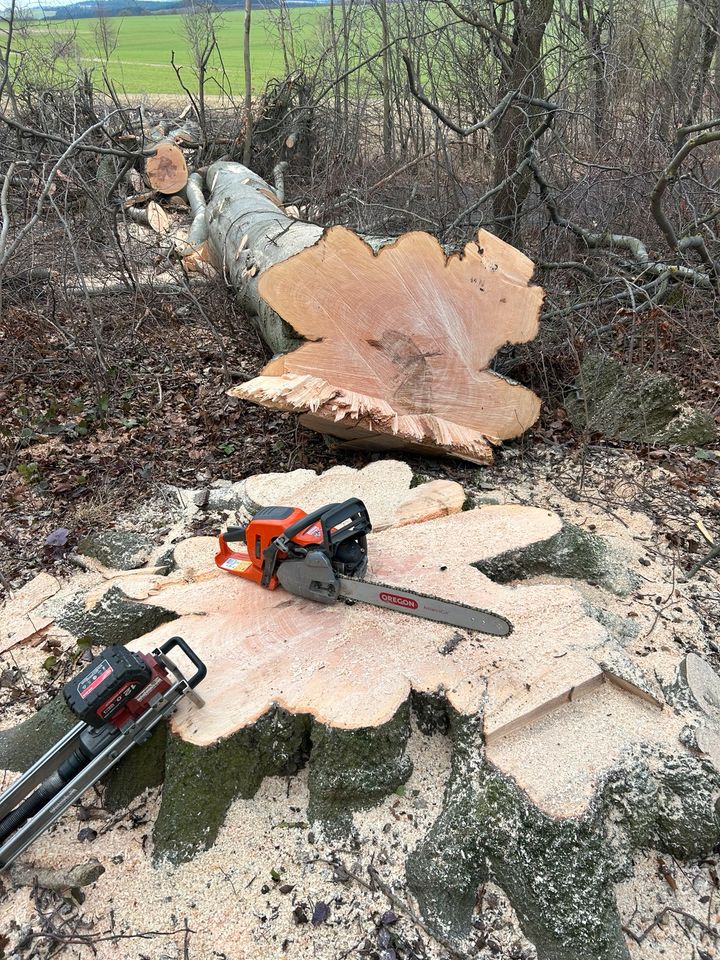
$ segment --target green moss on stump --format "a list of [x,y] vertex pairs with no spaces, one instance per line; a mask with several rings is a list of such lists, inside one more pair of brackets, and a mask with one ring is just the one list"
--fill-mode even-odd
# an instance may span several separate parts
[[410,730],[410,703],[405,701],[390,721],[378,727],[349,730],[342,730],[314,722],[311,733],[312,749],[310,760],[309,789],[310,794],[309,815],[311,821],[321,821],[326,832],[337,837],[348,835],[352,826],[352,812],[378,803],[408,779],[412,772],[412,764],[405,752]]
[[624,766],[609,777],[603,793],[603,804],[613,811],[613,825],[624,832],[633,848],[654,848],[680,859],[700,858],[709,854],[720,840],[720,775],[706,759],[685,754],[670,755],[647,751],[645,755],[629,758]]
[[188,743],[173,735],[169,736],[165,761],[165,777],[161,805],[154,831],[154,856],[156,860],[167,859],[173,862],[183,862],[213,844],[230,805],[237,798],[252,798],[266,776],[289,775],[297,771],[305,762],[309,746],[310,719],[306,716],[294,716],[276,707],[251,727],[243,729],[209,747],[201,747]]
[[446,696],[442,693],[421,693],[412,689],[411,694],[412,710],[419,729],[423,734],[430,735],[437,733],[447,734],[450,722],[448,712],[448,704]]
[[627,960],[628,954],[614,898],[614,884],[632,874],[632,851],[643,848],[659,849],[680,859],[697,858],[710,854],[720,840],[720,775],[705,759],[685,754],[667,754],[645,746],[630,755],[606,779],[584,817],[560,819],[549,816],[535,806],[515,782],[488,763],[483,752],[481,717],[469,718],[450,713],[453,759],[442,812],[407,864],[408,884],[418,899],[423,915],[451,937],[459,938],[468,932],[478,885],[492,877],[506,893],[517,914],[525,935],[536,945],[539,960]]
[[634,442],[665,445],[669,444],[702,445],[713,443],[717,438],[717,427],[712,416],[704,411],[684,408],[681,393],[675,381],[669,375],[648,372],[635,367],[625,366],[600,352],[588,352],[583,360],[579,376],[575,384],[575,394],[566,397],[565,405],[571,421],[578,429],[600,433],[608,437]]
[[56,623],[77,638],[89,637],[95,645],[125,644],[146,634],[163,624],[177,619],[179,615],[156,605],[137,602],[127,597],[119,587],[111,587],[91,609],[86,609],[84,595],[75,596],[56,616]]
[[79,553],[89,557],[98,559],[105,566],[121,570],[129,570],[141,568],[147,561],[153,548],[153,540],[145,535],[130,531],[112,530],[89,535],[82,539],[79,543],[77,549]]
[[442,813],[408,862],[408,880],[424,914],[451,936],[460,937],[467,932],[478,885],[492,876],[510,899],[526,936],[535,944],[540,960],[577,960],[582,956],[598,960],[627,960],[628,956],[613,895],[611,869],[598,812],[577,820],[557,820],[536,809],[517,785],[484,761],[481,719],[454,716],[452,733],[454,748],[452,770]]
[[483,574],[498,583],[503,583],[545,575],[583,580],[605,588],[620,596],[628,595],[636,587],[636,579],[628,568],[627,560],[623,555],[611,548],[605,540],[572,524],[565,524],[560,532],[549,538],[518,549],[508,551],[474,564]]
[[62,693],[58,694],[46,705],[25,720],[13,727],[0,732],[0,768],[23,772],[42,756],[79,721],[66,706]]
[[167,724],[163,721],[153,731],[148,741],[132,749],[109,773],[105,779],[104,806],[112,812],[128,807],[133,800],[147,789],[158,786],[163,782],[165,771],[165,758],[167,735]]

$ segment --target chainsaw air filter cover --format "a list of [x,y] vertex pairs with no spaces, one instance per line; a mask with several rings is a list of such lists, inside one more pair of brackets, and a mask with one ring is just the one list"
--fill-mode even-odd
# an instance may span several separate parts
[[107,647],[77,676],[64,685],[63,694],[68,707],[80,720],[92,726],[97,727],[107,723],[118,710],[151,680],[151,670],[141,654],[130,651],[121,646],[113,645]]

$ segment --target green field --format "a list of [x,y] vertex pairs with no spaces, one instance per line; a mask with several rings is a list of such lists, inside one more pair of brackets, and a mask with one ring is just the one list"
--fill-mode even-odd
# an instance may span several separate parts
[[[153,15],[105,19],[101,25],[96,19],[81,19],[77,21],[48,21],[31,26],[29,33],[35,43],[40,38],[56,59],[58,53],[71,70],[75,64],[78,68],[95,69],[100,76],[105,59],[99,37],[101,26],[118,39],[108,62],[108,74],[119,90],[131,94],[181,94],[182,90],[171,65],[171,52],[175,51],[175,63],[182,66],[183,80],[192,91],[196,85],[192,69],[192,58],[181,15]],[[277,10],[253,11],[251,25],[251,59],[254,92],[260,92],[268,78],[284,73],[284,61],[277,28]],[[243,11],[230,11],[222,15],[217,31],[221,56],[234,97],[241,97],[244,91],[243,42]],[[296,50],[319,44],[323,21],[327,16],[327,7],[291,9],[290,14]],[[220,59],[215,56],[210,73],[221,79]],[[210,95],[221,93],[219,87],[210,81],[205,91]]]

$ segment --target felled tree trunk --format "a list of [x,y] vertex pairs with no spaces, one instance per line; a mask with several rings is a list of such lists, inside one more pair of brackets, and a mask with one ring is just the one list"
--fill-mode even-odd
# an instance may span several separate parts
[[263,338],[277,354],[257,378],[232,390],[232,394],[275,408],[298,412],[306,425],[354,444],[386,449],[400,447],[458,456],[476,463],[492,462],[491,445],[521,435],[538,417],[540,402],[532,392],[489,369],[496,353],[504,344],[525,342],[536,336],[543,291],[530,283],[534,265],[518,251],[483,231],[459,253],[448,256],[433,236],[420,232],[407,233],[396,240],[365,239],[343,227],[324,228],[289,217],[272,188],[250,170],[236,163],[218,162],[209,168],[207,179],[210,195],[207,209],[210,252],[216,267],[234,288],[244,309],[253,317]]

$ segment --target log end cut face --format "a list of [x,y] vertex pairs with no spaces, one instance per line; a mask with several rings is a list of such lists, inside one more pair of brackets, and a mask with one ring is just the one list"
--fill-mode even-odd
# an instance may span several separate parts
[[490,444],[521,435],[539,416],[540,402],[533,392],[494,373],[489,367],[497,351],[507,343],[525,343],[536,335],[544,291],[531,283],[533,264],[517,250],[483,230],[462,252],[447,256],[436,239],[423,232],[408,233],[377,251],[346,227],[331,227],[316,243],[264,271],[257,286],[262,299],[307,341],[297,349],[274,359],[257,379],[237,389],[238,396],[310,414],[329,422],[395,436],[482,462],[487,461]]
[[166,195],[175,194],[184,188],[188,179],[188,168],[182,150],[176,144],[168,142],[158,143],[155,153],[147,159],[145,165],[146,176],[151,186],[159,192]]

